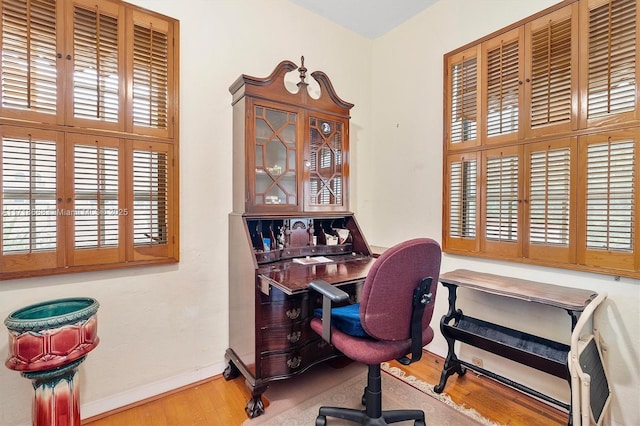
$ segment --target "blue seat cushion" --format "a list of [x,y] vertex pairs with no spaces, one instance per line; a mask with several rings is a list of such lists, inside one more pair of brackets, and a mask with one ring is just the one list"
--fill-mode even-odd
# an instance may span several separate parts
[[[359,312],[360,308],[360,303],[353,304],[334,308],[331,309],[331,324],[343,332],[352,336],[359,337],[368,337],[361,324]],[[322,319],[322,308],[314,309],[315,316]]]

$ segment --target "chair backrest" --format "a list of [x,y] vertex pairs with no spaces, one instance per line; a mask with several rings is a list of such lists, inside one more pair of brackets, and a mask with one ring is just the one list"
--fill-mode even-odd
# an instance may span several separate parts
[[360,306],[360,317],[363,328],[372,337],[379,340],[405,340],[410,338],[410,329],[412,310],[413,291],[420,283],[423,278],[432,277],[431,291],[432,295],[432,302],[425,308],[422,320],[423,330],[427,329],[432,318],[436,292],[438,287],[441,258],[441,248],[437,242],[428,238],[417,238],[400,243],[386,250],[376,261],[370,270],[364,283]]

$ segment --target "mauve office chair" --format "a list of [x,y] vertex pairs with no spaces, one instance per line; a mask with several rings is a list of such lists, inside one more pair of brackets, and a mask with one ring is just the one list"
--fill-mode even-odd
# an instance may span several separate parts
[[[348,420],[364,425],[385,425],[401,421],[414,420],[414,426],[425,426],[425,418],[423,410],[396,410],[382,411],[381,363],[395,359],[405,364],[420,360],[422,347],[430,342],[435,336],[430,324],[432,318],[441,260],[441,248],[436,241],[426,238],[417,238],[400,243],[388,249],[376,260],[364,282],[360,303],[332,308],[333,304],[344,304],[348,299],[347,293],[321,280],[312,281],[308,287],[323,295],[322,318],[315,318],[311,322],[312,329],[349,358],[368,365],[368,379],[362,400],[366,410],[336,407],[321,407],[316,422],[316,426],[326,426],[326,416]],[[327,322],[323,318],[331,318]]]

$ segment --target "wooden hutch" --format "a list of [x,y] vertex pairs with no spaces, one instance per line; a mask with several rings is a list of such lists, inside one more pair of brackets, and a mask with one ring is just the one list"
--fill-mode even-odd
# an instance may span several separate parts
[[[355,302],[358,298],[358,289],[374,260],[370,249],[352,213],[348,212],[349,180],[349,114],[353,104],[340,100],[327,76],[321,71],[310,73],[320,87],[320,97],[310,96],[304,61],[302,57],[300,67],[290,61],[282,61],[267,78],[259,78],[242,75],[231,85],[233,112],[233,211],[229,217],[229,349],[225,352],[228,364],[223,376],[228,380],[242,374],[252,394],[245,409],[250,418],[264,413],[262,396],[271,381],[289,378],[340,354],[312,331],[309,325],[314,309],[321,306],[321,297],[307,292],[307,284],[314,279],[323,279],[349,292]],[[300,80],[287,88],[289,73]]]

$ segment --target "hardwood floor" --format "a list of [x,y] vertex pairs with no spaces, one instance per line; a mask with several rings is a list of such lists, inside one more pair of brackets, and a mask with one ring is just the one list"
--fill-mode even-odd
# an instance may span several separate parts
[[[123,409],[85,420],[82,425],[95,426],[184,426],[241,425],[246,418],[244,407],[250,395],[241,376],[227,383],[220,375],[210,380],[199,383]],[[484,416],[498,423],[511,426],[524,426],[537,425],[552,426],[567,425],[567,414],[544,403],[538,401],[524,394],[485,377],[480,377],[469,370],[463,377],[455,375],[448,380],[445,391],[455,403],[475,409]],[[425,351],[422,359],[408,368],[392,361],[392,366],[401,368],[409,375],[430,383],[438,383],[444,360],[440,357]]]

